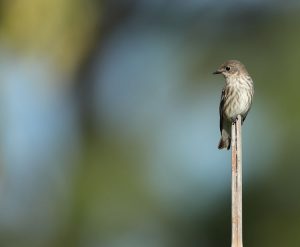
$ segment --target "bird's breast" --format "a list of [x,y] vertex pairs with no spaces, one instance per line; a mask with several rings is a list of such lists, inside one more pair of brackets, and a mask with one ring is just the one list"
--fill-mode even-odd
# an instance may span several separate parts
[[243,116],[250,110],[253,94],[252,82],[250,83],[242,83],[238,81],[232,81],[226,84],[227,97],[224,106],[224,113],[226,117],[230,119],[236,117],[237,115],[241,115]]

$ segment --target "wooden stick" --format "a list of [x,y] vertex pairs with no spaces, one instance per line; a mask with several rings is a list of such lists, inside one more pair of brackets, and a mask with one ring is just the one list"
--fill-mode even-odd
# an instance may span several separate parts
[[239,114],[237,121],[232,126],[232,131],[231,129],[232,137],[231,141],[232,155],[232,242],[231,247],[243,247],[242,232],[242,140],[241,121],[241,117]]

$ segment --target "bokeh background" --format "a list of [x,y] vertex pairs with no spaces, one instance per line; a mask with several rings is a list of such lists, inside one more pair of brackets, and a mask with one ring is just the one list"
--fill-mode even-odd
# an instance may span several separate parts
[[220,151],[216,148],[219,139],[218,106],[224,79],[210,74],[226,59],[238,59],[245,63],[255,82],[255,98],[253,107],[243,128],[244,200],[244,246],[266,247],[283,246],[300,246],[300,179],[299,132],[300,118],[300,46],[300,1],[280,1],[148,0],[0,0],[0,161],[0,246],[5,247],[200,247],[230,246],[230,185],[230,152]]

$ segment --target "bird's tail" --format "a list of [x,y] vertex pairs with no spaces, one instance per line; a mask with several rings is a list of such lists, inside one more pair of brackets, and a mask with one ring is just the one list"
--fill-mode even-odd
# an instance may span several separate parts
[[220,140],[219,142],[218,149],[222,149],[226,148],[228,150],[230,149],[231,141],[231,139],[229,135],[222,135]]

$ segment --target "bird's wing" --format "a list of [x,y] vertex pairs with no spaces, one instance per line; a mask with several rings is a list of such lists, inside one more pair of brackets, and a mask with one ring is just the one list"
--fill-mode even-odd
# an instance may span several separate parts
[[[242,117],[242,125],[245,120],[251,108],[253,95],[254,94],[254,90],[252,86],[250,96],[251,96],[250,103],[248,107],[248,109],[244,114]],[[249,78],[251,81],[253,85],[253,82],[251,78],[249,76]]]
[[250,109],[242,116],[242,125],[245,120]]
[[220,131],[222,135],[223,123],[223,108],[225,103],[226,97],[225,87],[222,91],[220,103],[219,109],[220,121]]
[[[250,106],[246,113],[242,116],[242,125],[245,120],[250,110]],[[251,105],[250,105],[251,106]]]

